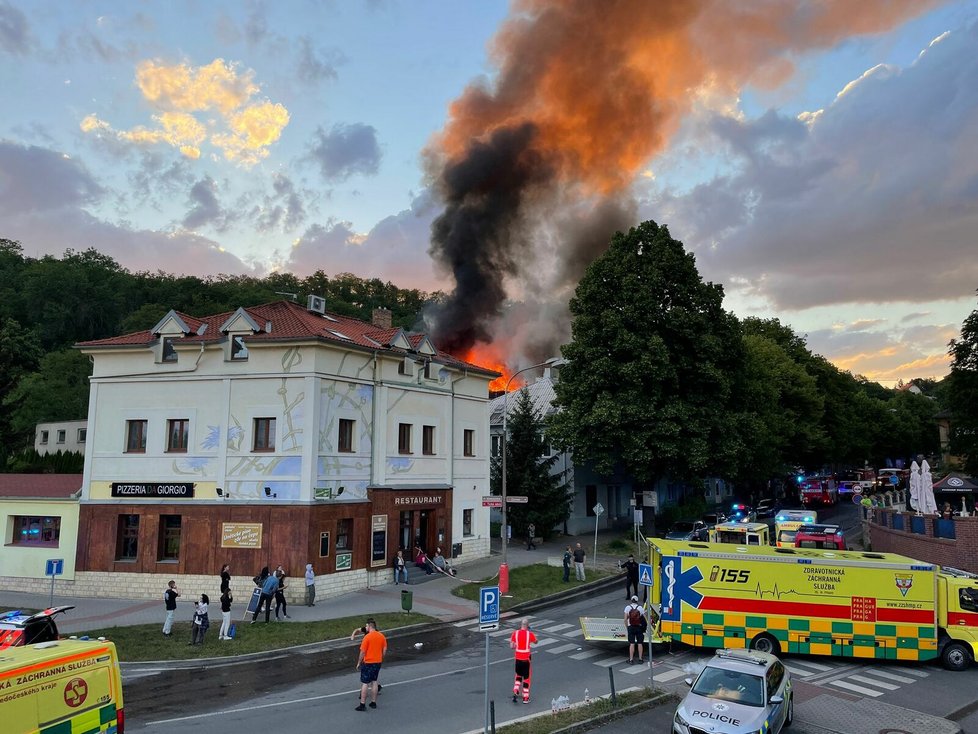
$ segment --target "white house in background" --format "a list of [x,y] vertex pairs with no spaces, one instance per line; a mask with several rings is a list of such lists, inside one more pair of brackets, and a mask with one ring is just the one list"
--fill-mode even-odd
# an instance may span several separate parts
[[87,420],[73,420],[67,421],[40,423],[36,425],[34,447],[39,454],[54,454],[58,452],[73,452],[83,454],[87,443]]
[[[553,468],[554,473],[562,472],[572,498],[570,514],[565,524],[567,534],[578,535],[594,531],[596,522],[599,530],[631,527],[635,519],[634,511],[636,507],[643,510],[643,527],[651,532],[652,504],[660,508],[668,504],[674,504],[694,490],[683,485],[660,480],[654,488],[636,483],[633,478],[622,473],[607,475],[598,474],[589,463],[575,464],[571,452],[559,452],[559,457]],[[554,385],[560,369],[545,368],[542,376],[526,386],[535,411],[544,418],[553,412],[555,396]],[[515,390],[507,396],[499,396],[491,400],[489,406],[492,457],[498,457],[501,450],[503,405],[505,401],[508,422],[514,412],[518,394]],[[700,492],[709,503],[721,504],[731,499],[731,486],[722,479],[712,478],[705,481]],[[599,516],[595,515],[594,508],[599,503],[605,511]],[[497,510],[492,519],[500,520]]]
[[[171,577],[181,586],[217,593],[215,579],[223,563],[230,563],[241,598],[251,595],[251,577],[264,566],[284,565],[291,576],[301,576],[306,563],[313,563],[320,592],[332,593],[392,582],[391,563],[397,549],[417,545],[467,560],[489,554],[489,516],[480,499],[489,492],[488,383],[499,374],[439,351],[426,336],[391,327],[390,312],[379,308],[372,324],[325,311],[322,298],[311,296],[307,308],[287,300],[199,318],[171,310],[150,330],[76,345],[94,361],[81,504],[76,583],[79,595],[117,590],[154,599]],[[104,584],[105,573],[119,574],[118,583]],[[301,582],[288,587],[301,596]]]

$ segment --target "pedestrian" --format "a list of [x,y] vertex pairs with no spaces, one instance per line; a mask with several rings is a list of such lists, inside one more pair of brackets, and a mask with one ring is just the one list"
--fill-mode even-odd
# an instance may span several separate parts
[[209,620],[208,613],[209,597],[205,594],[201,594],[199,599],[195,604],[195,611],[192,624],[192,633],[191,640],[187,645],[202,645],[206,632],[209,627]]
[[563,582],[565,583],[569,582],[570,567],[572,562],[572,554],[571,547],[567,545],[563,557]]
[[581,543],[577,543],[573,553],[573,558],[575,566],[576,580],[581,581],[586,581],[585,570],[586,551],[582,547]]
[[417,551],[415,559],[415,565],[425,571],[426,575],[430,575],[433,573],[431,565],[423,549],[418,546],[414,549]]
[[951,506],[949,502],[945,502],[942,509],[941,514],[942,519],[953,519],[953,511]]
[[[286,574],[281,564],[276,570],[275,575],[278,580],[278,585],[275,591],[275,599],[276,603],[275,610],[275,616],[277,621],[282,621],[282,618],[289,619],[287,612],[287,601],[284,592],[286,586],[285,582]],[[280,608],[282,613],[280,618]]]
[[630,603],[624,608],[624,620],[626,627],[629,646],[628,662],[633,663],[637,653],[637,660],[640,665],[643,660],[643,652],[644,634],[647,627],[645,616],[638,602],[638,595],[633,595],[630,599]]
[[536,549],[535,539],[536,531],[535,524],[529,523],[527,530],[527,550]]
[[220,590],[222,594],[230,589],[231,576],[230,573],[230,568],[229,564],[225,563],[222,568],[220,574]]
[[305,571],[306,606],[311,607],[315,606],[316,589],[315,586],[315,574],[312,563],[307,563]]
[[510,646],[514,651],[515,673],[513,691],[513,702],[516,703],[522,689],[522,699],[524,704],[529,704],[530,700],[531,670],[531,645],[536,644],[538,640],[536,636],[529,628],[529,622],[528,618],[522,618],[520,629],[512,633],[510,639]]
[[[351,633],[350,640],[354,640],[359,636],[365,636],[369,630],[369,625],[373,625],[375,629],[379,629],[374,619],[372,618],[368,618],[363,625],[354,629]],[[377,686],[378,694],[382,689],[383,687],[378,681]]]
[[387,650],[387,644],[385,636],[377,630],[375,622],[371,619],[367,621],[367,631],[360,645],[360,651],[356,668],[360,671],[361,689],[359,703],[355,710],[360,711],[365,711],[367,694],[371,692],[370,708],[377,709],[378,679],[384,656]]
[[[633,555],[629,553],[628,560],[622,565],[626,573],[626,599],[631,598],[632,594],[637,595],[639,583],[639,565],[635,560]],[[631,591],[634,586],[634,592]]]
[[394,560],[394,571],[395,585],[399,585],[399,579],[402,579],[405,584],[408,584],[408,578],[403,550],[398,550]]
[[447,562],[440,547],[437,547],[435,555],[433,556],[431,560],[435,568],[440,572],[447,575],[448,573],[448,569]]
[[177,588],[174,580],[170,580],[167,587],[164,592],[163,597],[165,605],[165,619],[162,632],[165,637],[172,637],[172,628],[176,607],[176,602],[181,593]]
[[259,573],[259,574],[253,577],[253,582],[258,588],[262,588],[265,582],[270,574],[268,566],[264,566]]
[[233,598],[229,587],[222,592],[220,599],[222,616],[221,626],[219,630],[219,640],[228,640],[232,639],[230,635],[231,617],[231,606]]
[[266,574],[264,580],[261,585],[261,593],[257,607],[250,622],[255,624],[264,604],[265,610],[265,621],[267,624],[270,620],[271,606],[272,601],[275,596],[279,582],[277,576],[272,574],[267,573],[268,569],[266,566],[263,570]]

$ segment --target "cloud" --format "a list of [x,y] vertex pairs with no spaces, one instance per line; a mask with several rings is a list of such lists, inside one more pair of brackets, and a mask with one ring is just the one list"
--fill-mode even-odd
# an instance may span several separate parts
[[338,79],[337,66],[346,60],[344,55],[338,50],[324,51],[313,47],[312,39],[308,36],[303,36],[298,39],[298,56],[296,74],[301,81],[308,83],[318,83],[322,81],[332,81]]
[[321,127],[317,129],[310,150],[309,157],[319,165],[323,178],[329,181],[343,181],[356,174],[369,175],[376,175],[379,169],[381,154],[374,127],[361,123],[335,125],[327,132]]
[[306,213],[302,194],[298,191],[290,178],[281,174],[276,174],[272,180],[273,194],[264,196],[260,205],[254,207],[250,213],[259,232],[268,232],[280,228],[284,231],[290,231],[302,225],[306,218]]
[[[7,217],[20,213],[46,212],[67,207],[79,207],[97,202],[105,192],[84,165],[59,152],[35,146],[24,146],[0,139],[0,213]],[[10,237],[5,231],[3,236]]]
[[411,208],[383,219],[365,235],[355,233],[348,222],[334,221],[310,226],[293,247],[282,268],[303,277],[321,269],[328,273],[353,272],[364,278],[375,277],[395,282],[400,287],[432,290],[440,286],[433,270],[433,263],[426,253],[430,234],[430,227],[435,214],[429,191],[414,198]]
[[694,249],[705,277],[724,280],[746,296],[763,299],[777,309],[803,309],[827,304],[907,302],[969,298],[978,279],[974,232],[978,229],[978,97],[974,92],[978,85],[978,24],[942,37],[907,68],[876,67],[847,85],[827,108],[802,120],[771,112],[752,120],[711,117],[707,127],[710,136],[726,145],[733,167],[685,193],[666,191],[646,206],[656,218],[668,222],[673,233]]
[[11,55],[27,56],[33,46],[33,41],[27,19],[23,12],[7,3],[0,0],[0,50]]
[[929,316],[932,313],[928,311],[929,312],[914,312],[906,315],[901,318],[901,323],[904,323],[922,318]]
[[217,196],[217,187],[213,179],[208,175],[193,185],[188,195],[188,202],[192,207],[183,220],[182,225],[185,229],[194,230],[208,225],[213,227],[219,232],[225,231],[228,227],[233,218],[228,211],[222,208]]
[[853,332],[864,332],[874,327],[885,323],[885,319],[860,319],[849,324],[844,328],[848,331]]
[[240,72],[235,64],[226,63],[223,59],[216,59],[206,66],[194,67],[185,64],[167,65],[151,60],[140,63],[136,71],[136,83],[145,100],[160,111],[152,116],[155,125],[151,127],[137,126],[128,130],[115,131],[110,123],[93,114],[86,116],[79,125],[84,133],[111,137],[140,146],[166,144],[177,149],[187,158],[199,159],[205,140],[219,150],[226,160],[248,167],[268,156],[270,146],[276,142],[289,122],[289,113],[283,105],[266,101],[250,101],[260,90],[251,70]]

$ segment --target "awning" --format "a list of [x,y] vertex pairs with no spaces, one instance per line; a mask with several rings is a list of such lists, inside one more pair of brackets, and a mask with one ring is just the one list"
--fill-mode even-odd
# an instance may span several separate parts
[[973,493],[978,491],[978,482],[974,478],[951,474],[933,484],[934,492],[953,493]]

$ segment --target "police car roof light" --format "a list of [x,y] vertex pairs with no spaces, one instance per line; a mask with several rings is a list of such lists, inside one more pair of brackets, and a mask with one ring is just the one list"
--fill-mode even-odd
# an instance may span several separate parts
[[767,666],[767,661],[748,652],[736,650],[722,649],[715,652],[716,657],[750,663],[763,666]]

